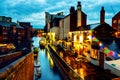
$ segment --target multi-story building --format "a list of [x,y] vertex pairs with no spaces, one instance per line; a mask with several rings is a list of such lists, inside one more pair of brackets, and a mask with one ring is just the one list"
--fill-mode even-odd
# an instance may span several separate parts
[[[78,31],[81,27],[86,26],[87,19],[86,21],[87,17],[87,16],[82,10],[81,2],[78,2],[77,8],[75,11],[75,9],[72,5],[70,9],[70,14],[69,14],[62,19],[60,20],[60,24],[63,24],[59,26],[61,27],[59,28],[64,28],[59,30],[64,30],[59,32],[64,32],[60,34],[60,35],[60,39],[67,38],[68,38],[68,33],[71,31]],[[62,36],[63,34],[63,37],[61,37]]]
[[112,27],[117,30],[116,35],[116,37],[120,38],[120,12],[118,12],[112,19]]
[[33,34],[33,29],[30,23],[31,22],[19,22],[18,20],[17,24],[23,27],[25,32],[24,36],[25,34],[23,42],[23,47],[27,47],[27,48],[31,49],[31,42]]
[[12,22],[12,18],[11,17],[1,16],[0,17],[0,21],[7,22]]
[[87,16],[82,10],[81,2],[78,2],[77,6],[77,10],[75,12],[74,8],[71,7],[70,10],[70,31],[74,31],[79,30],[77,29],[83,26],[86,26],[87,18]]
[[63,25],[64,21],[62,18],[59,22],[59,26],[60,30],[59,28],[60,35],[59,33],[59,39],[61,39],[61,41],[64,37],[64,33],[63,35],[64,31],[64,23]]
[[63,12],[62,12],[55,14],[50,14],[47,12],[45,12],[46,17],[45,18],[46,21],[45,22],[46,25],[44,29],[46,31],[44,32],[48,32],[52,33],[49,35],[50,37],[51,40],[54,36],[55,39],[59,39],[60,32],[59,29],[60,29],[59,24],[60,26],[59,21],[63,18],[64,18]]
[[[0,42],[3,43],[8,43],[13,42],[11,39],[10,34],[11,36],[13,32],[16,33],[17,31],[18,35],[18,40],[19,38],[18,42],[21,41],[22,38],[21,38],[24,34],[24,29],[20,26],[13,22],[6,22],[0,21],[0,32],[1,30],[0,35],[1,37]],[[13,36],[12,35],[12,37],[13,37]]]
[[46,32],[49,32],[51,27],[53,27],[53,21],[56,17],[56,19],[59,18],[64,18],[63,12],[60,12],[56,14],[50,14],[49,12],[45,12],[45,27],[44,28]]
[[31,24],[29,23],[31,22],[18,22],[17,21],[18,25],[22,26],[25,30],[25,35],[27,40],[30,40],[33,34],[33,29]]
[[20,48],[26,47],[27,46],[23,43],[27,43],[28,41],[26,40],[31,40],[32,32],[32,28],[30,24],[31,23],[25,23],[27,24],[23,23],[20,23],[21,25],[16,24],[18,23],[12,22],[12,18],[3,16],[1,16],[0,19],[0,43],[7,43],[5,44],[9,43],[13,43],[16,47],[17,49]]
[[7,34],[9,33],[7,33],[10,29],[10,24],[8,28],[7,22],[8,24],[11,23],[12,19],[11,17],[0,16],[0,42],[7,42],[8,40]]

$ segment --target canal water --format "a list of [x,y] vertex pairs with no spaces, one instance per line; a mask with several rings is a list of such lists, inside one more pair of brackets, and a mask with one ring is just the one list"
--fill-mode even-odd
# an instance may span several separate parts
[[[40,62],[41,68],[41,77],[37,80],[63,80],[59,71],[58,70],[58,69],[55,65],[51,57],[50,58],[50,54],[47,52],[45,51],[47,50],[42,50],[39,48],[38,61]],[[33,46],[35,47],[39,47],[39,41],[41,38],[37,37],[34,37],[33,40]]]

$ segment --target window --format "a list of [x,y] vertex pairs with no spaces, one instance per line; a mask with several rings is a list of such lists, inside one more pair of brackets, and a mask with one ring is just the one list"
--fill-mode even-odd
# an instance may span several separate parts
[[119,18],[118,23],[120,23],[120,19]]
[[92,50],[91,56],[93,59],[97,59],[98,61],[98,52],[100,51],[93,49],[95,50]]
[[114,20],[113,19],[113,23],[116,23],[118,21]]
[[5,28],[6,27],[3,27],[3,31]]

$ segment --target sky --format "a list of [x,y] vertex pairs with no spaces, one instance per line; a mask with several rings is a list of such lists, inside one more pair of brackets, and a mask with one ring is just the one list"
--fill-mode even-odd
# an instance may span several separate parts
[[74,6],[76,10],[77,6],[77,2],[80,1],[81,1],[82,9],[83,12],[87,14],[87,24],[99,23],[100,18],[99,14],[100,16],[100,11],[102,6],[104,6],[105,12],[106,10],[105,17],[105,21],[109,24],[111,25],[112,17],[120,11],[120,0],[0,0],[0,16],[2,16],[11,17],[13,22],[21,21],[22,22],[31,22],[31,24],[33,27],[34,28],[44,28],[45,24],[45,12],[49,12],[51,14],[55,14],[59,12],[63,12],[65,16],[69,14],[69,10],[71,6]]

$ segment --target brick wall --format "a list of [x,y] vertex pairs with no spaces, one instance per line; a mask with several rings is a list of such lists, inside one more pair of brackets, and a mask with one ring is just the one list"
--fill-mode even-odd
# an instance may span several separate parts
[[0,80],[33,80],[34,68],[34,54],[32,53],[30,53],[26,55],[21,58],[20,58],[9,65],[1,69],[0,70]]

